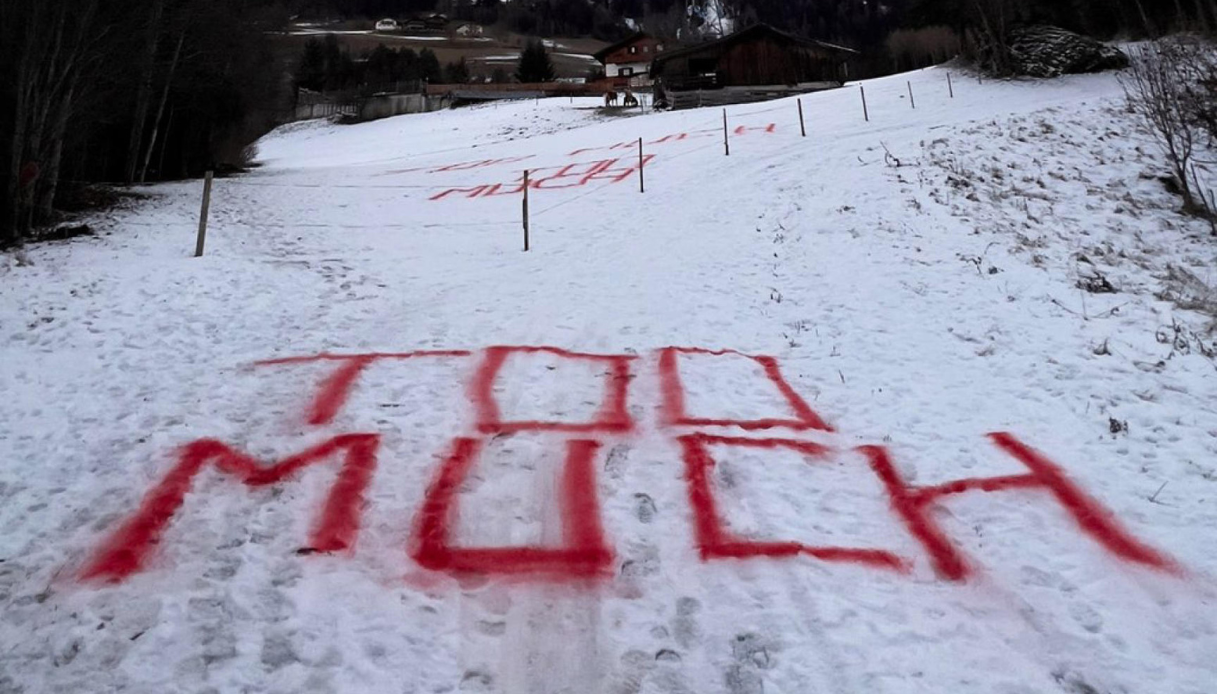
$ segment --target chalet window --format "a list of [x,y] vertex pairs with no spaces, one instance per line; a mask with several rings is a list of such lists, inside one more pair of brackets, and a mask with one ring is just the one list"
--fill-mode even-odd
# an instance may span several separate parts
[[643,46],[643,53],[649,53],[649,46]]
[[618,76],[625,77],[632,76],[634,73],[634,69],[631,67],[624,67],[619,69]]
[[636,54],[637,52],[637,46],[630,46],[628,52],[631,54]]
[[665,49],[664,48],[663,44],[657,44],[656,47],[656,52],[661,52]]

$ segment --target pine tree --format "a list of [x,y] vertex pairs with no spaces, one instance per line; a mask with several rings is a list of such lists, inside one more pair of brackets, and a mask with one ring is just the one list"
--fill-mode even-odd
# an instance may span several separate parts
[[465,58],[463,57],[458,61],[448,63],[445,68],[445,76],[447,84],[467,84],[470,79],[470,73]]
[[435,53],[430,48],[423,48],[419,54],[418,59],[418,69],[420,77],[430,83],[437,83],[441,81],[442,77],[442,69],[439,61]]
[[326,57],[324,45],[318,39],[309,39],[304,48],[303,57],[296,74],[297,85],[302,88],[318,91],[324,88],[326,79]]
[[535,83],[552,81],[554,77],[554,68],[544,44],[539,40],[532,40],[526,46],[521,54],[516,73],[517,80],[522,83]]

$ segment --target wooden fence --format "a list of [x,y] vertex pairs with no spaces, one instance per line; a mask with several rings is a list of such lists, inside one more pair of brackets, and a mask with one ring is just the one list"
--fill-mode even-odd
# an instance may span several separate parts
[[697,89],[681,91],[666,91],[662,98],[672,110],[762,102],[801,94],[838,88],[842,85],[837,82],[810,82],[792,86],[775,85],[771,86],[727,87],[715,89]]

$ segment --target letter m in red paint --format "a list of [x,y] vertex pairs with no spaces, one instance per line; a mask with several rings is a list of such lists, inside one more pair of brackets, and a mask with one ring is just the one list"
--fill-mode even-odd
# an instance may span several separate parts
[[100,550],[85,567],[81,578],[119,582],[143,568],[152,550],[160,541],[166,528],[181,506],[197,475],[209,464],[252,487],[274,484],[289,477],[305,467],[341,455],[343,463],[309,539],[309,549],[325,553],[352,548],[358,532],[363,495],[375,468],[379,436],[372,434],[349,434],[336,437],[298,454],[267,466],[217,440],[204,439],[193,442],[182,449],[177,463],[160,483],[146,495],[135,514],[115,530]]

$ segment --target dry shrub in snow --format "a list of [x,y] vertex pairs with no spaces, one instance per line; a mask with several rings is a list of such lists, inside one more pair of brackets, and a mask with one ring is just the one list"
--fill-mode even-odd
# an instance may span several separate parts
[[1198,277],[1186,268],[1178,265],[1168,265],[1166,275],[1162,278],[1165,289],[1158,294],[1159,298],[1173,302],[1181,308],[1200,312],[1217,319],[1217,289]]
[[1204,186],[1194,168],[1194,159],[1201,147],[1212,142],[1217,132],[1217,57],[1211,44],[1192,40],[1164,40],[1151,43],[1134,52],[1130,67],[1122,80],[1130,109],[1141,118],[1163,151],[1173,182],[1182,198],[1186,211],[1212,217],[1211,203],[1204,198]]

